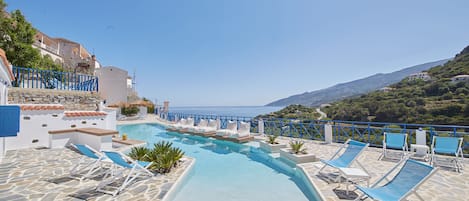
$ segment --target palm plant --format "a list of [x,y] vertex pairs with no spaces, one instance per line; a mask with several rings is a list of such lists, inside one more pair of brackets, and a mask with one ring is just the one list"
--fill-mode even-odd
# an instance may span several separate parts
[[278,142],[276,142],[276,140],[278,136],[279,135],[268,135],[267,142],[270,144],[278,144]]
[[161,142],[155,143],[152,150],[147,154],[147,158],[148,160],[153,162],[152,166],[149,168],[156,171],[160,173],[166,173],[170,172],[171,168],[176,166],[180,159],[183,157],[184,153],[181,149],[176,147],[172,147],[172,142],[162,141]]
[[133,147],[129,153],[128,156],[135,160],[137,160],[153,162],[149,169],[161,173],[168,173],[174,167],[176,167],[180,159],[184,156],[184,152],[179,148],[173,147],[171,142],[163,141],[154,144],[153,148],[151,149],[144,147]]
[[299,140],[295,140],[290,142],[290,146],[294,154],[304,154],[308,153],[306,152],[306,148],[302,147],[304,146],[304,142]]
[[150,149],[149,149],[145,147],[132,147],[128,155],[131,158],[135,160],[142,160],[140,161],[148,160],[147,157],[147,156],[150,152]]

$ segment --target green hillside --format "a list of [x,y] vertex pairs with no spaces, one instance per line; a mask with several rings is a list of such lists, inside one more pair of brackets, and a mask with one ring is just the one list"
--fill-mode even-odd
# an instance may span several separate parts
[[264,115],[260,115],[255,118],[259,118],[267,119],[276,118],[284,118],[288,119],[292,118],[299,119],[305,119],[309,120],[312,119],[316,119],[320,117],[320,114],[316,112],[315,108],[308,107],[301,105],[289,105],[281,110]]
[[408,123],[469,125],[469,81],[452,82],[453,77],[459,75],[469,75],[469,45],[452,60],[441,66],[433,67],[427,71],[431,78],[429,81],[419,80],[410,80],[406,78],[396,84],[389,86],[393,89],[387,92],[379,91],[372,92],[362,96],[348,99],[334,103],[324,111],[334,120],[365,121],[394,122]]

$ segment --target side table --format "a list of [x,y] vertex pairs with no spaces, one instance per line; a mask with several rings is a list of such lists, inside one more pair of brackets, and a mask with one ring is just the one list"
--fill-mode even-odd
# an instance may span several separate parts
[[[347,196],[349,193],[349,185],[354,183],[352,182],[356,182],[355,183],[362,181],[366,181],[367,183],[367,187],[369,187],[369,183],[370,177],[364,170],[356,168],[339,168],[339,171],[342,177],[343,176],[346,180],[346,192]],[[341,183],[340,179],[339,178],[339,183]]]
[[427,145],[425,145],[411,144],[410,148],[411,154],[412,152],[411,157],[413,158],[422,159],[426,161],[428,161],[428,157],[430,149],[429,148]]

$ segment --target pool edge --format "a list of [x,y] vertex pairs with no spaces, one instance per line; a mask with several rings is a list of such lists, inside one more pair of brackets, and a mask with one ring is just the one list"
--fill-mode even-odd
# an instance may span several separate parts
[[196,159],[191,157],[186,156],[186,157],[191,159],[190,162],[189,166],[185,168],[184,172],[178,177],[175,183],[174,183],[163,197],[161,200],[164,201],[168,201],[175,196],[178,189],[182,184],[185,180],[189,174],[189,173],[193,168],[194,165],[196,161]]
[[315,184],[313,180],[304,168],[304,167],[297,165],[296,168],[298,168],[307,178],[307,180],[314,189],[316,192],[319,198],[323,201],[327,200],[326,199],[322,193],[321,190],[319,190],[318,186]]

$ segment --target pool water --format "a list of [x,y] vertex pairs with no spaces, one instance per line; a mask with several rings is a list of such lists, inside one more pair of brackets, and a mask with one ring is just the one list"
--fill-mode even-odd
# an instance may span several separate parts
[[191,135],[165,131],[162,126],[155,124],[139,124],[135,125],[131,125],[117,126],[120,133],[127,133],[129,138],[141,140],[148,142],[148,147],[152,147],[153,143],[164,140],[172,142],[174,146],[181,148],[185,153],[185,155],[195,158],[196,162],[187,179],[184,180],[182,184],[171,200],[178,201],[217,201],[221,200],[230,201],[276,201],[274,200],[282,201],[287,200],[291,201],[314,200],[319,200],[314,190],[305,181],[305,176],[301,172],[261,151],[254,146],[259,143],[253,142],[248,145],[244,145]]

